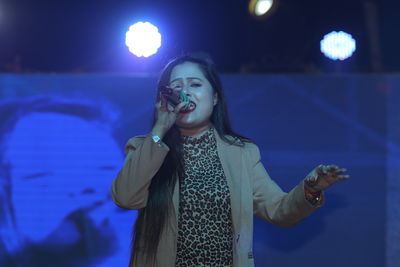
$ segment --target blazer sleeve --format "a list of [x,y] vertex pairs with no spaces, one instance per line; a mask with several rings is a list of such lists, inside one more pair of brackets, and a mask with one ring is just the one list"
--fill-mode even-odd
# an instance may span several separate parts
[[132,209],[139,209],[146,206],[148,197],[148,189],[152,179],[161,166],[169,150],[168,146],[163,143],[161,145],[157,144],[152,140],[151,135],[136,137],[130,139],[125,146],[126,157],[122,168],[115,179],[113,180],[111,188],[111,196],[115,204],[123,208]]
[[313,205],[305,198],[304,185],[304,180],[288,193],[283,192],[282,190],[270,177],[262,164],[259,150],[257,146],[253,144],[248,144],[248,154],[252,171],[253,183],[253,209],[254,215],[275,225],[282,227],[289,227],[298,223],[312,213],[323,204],[324,200],[323,195],[319,205]]

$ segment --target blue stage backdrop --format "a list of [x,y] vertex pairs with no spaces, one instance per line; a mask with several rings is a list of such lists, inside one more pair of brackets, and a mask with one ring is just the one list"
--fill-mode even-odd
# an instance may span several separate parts
[[[107,267],[126,266],[129,256],[131,231],[136,215],[135,211],[120,209],[112,203],[109,193],[109,186],[124,162],[123,146],[131,136],[149,133],[155,98],[156,77],[127,75],[0,75],[0,266],[58,267],[85,266]],[[306,266],[315,265],[327,267],[364,266],[395,266],[399,261],[399,162],[399,78],[394,76],[356,76],[246,75],[222,75],[232,122],[237,132],[253,139],[260,148],[264,165],[273,179],[286,191],[296,185],[318,164],[336,164],[349,169],[351,180],[340,183],[326,192],[326,205],[297,226],[284,230],[259,220],[255,220],[254,249],[256,266]],[[386,219],[397,218],[397,222]]]

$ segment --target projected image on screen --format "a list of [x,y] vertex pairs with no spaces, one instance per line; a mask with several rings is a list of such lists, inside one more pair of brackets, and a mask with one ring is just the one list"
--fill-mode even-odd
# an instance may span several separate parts
[[124,156],[107,129],[110,128],[100,110],[91,105],[43,99],[4,105],[4,111],[1,116],[3,128],[1,142],[2,192],[2,208],[5,213],[2,232],[2,244],[8,252],[8,266],[109,266],[113,264],[117,266],[125,265],[128,256],[119,254],[129,254],[119,244],[129,244],[128,232],[133,221],[132,213],[122,212],[109,202],[109,185]]

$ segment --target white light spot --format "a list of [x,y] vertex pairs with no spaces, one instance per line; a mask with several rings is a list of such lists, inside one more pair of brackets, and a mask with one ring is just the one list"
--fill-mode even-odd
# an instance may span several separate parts
[[139,57],[149,57],[157,52],[161,45],[161,35],[159,32],[157,27],[148,22],[138,22],[137,24],[131,25],[128,32],[126,32],[126,38],[125,43],[129,49],[130,52]]
[[269,11],[273,4],[273,0],[258,0],[255,7],[255,13],[257,16],[261,16],[265,14]]
[[352,56],[352,55],[356,49],[356,43],[355,39],[353,39],[351,35],[342,31],[338,32],[334,31],[324,36],[323,40],[321,40],[320,45],[321,52],[327,57],[333,60],[344,60]]

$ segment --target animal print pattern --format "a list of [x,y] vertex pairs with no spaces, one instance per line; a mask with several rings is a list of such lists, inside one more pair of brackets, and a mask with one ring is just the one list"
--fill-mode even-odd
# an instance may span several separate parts
[[199,137],[183,137],[183,143],[184,165],[185,169],[184,176],[180,184],[180,194],[177,249],[176,267],[199,267],[203,266],[222,267],[231,267],[233,263],[231,207],[230,204],[230,194],[228,186],[217,151],[217,146],[213,130],[211,127],[206,133]]

